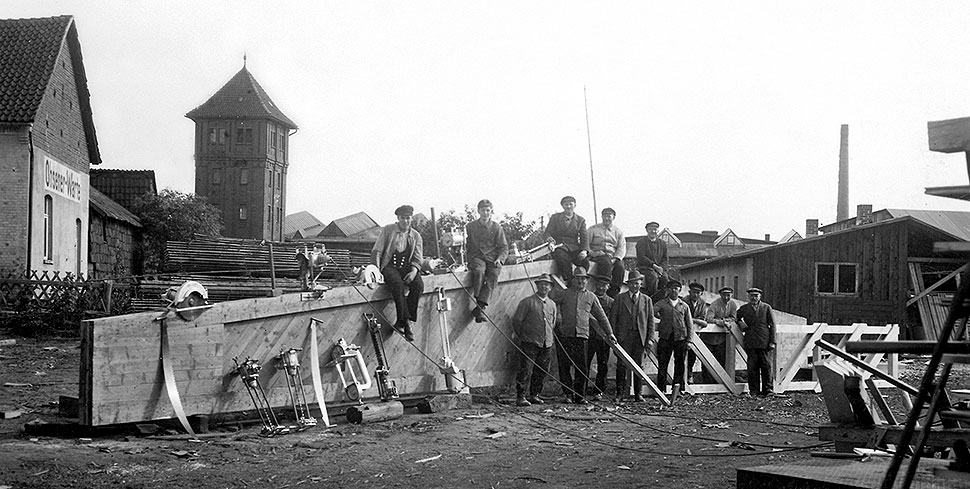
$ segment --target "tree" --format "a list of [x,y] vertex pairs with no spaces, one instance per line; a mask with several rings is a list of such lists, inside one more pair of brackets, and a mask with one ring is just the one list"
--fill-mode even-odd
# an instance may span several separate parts
[[[538,245],[541,241],[541,229],[536,225],[536,221],[525,221],[522,212],[517,212],[513,214],[506,214],[498,221],[504,230],[511,250],[512,243],[517,243],[520,249],[527,249]],[[437,215],[437,225],[440,237],[445,232],[452,231],[462,233],[466,225],[472,221],[478,219],[477,210],[466,203],[462,215],[452,209]],[[430,220],[415,226],[421,235],[424,243],[424,255],[433,257],[437,256],[434,229]]]
[[132,210],[142,223],[142,241],[140,248],[144,273],[161,272],[166,241],[171,240],[190,240],[196,235],[219,236],[224,228],[220,210],[207,202],[205,198],[191,193],[183,193],[166,188],[156,195],[148,194],[136,200]]

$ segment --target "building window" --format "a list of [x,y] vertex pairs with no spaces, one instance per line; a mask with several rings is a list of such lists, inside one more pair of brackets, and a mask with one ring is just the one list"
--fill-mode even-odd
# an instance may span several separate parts
[[856,295],[858,292],[858,264],[852,263],[816,263],[816,293],[820,295]]
[[239,143],[251,144],[253,141],[253,128],[236,128],[236,142]]
[[247,220],[248,216],[248,211],[246,206],[240,206],[239,211],[239,220]]
[[241,185],[245,185],[249,183],[249,170],[245,168],[240,169],[240,183]]
[[82,274],[82,241],[83,237],[82,232],[82,223],[80,219],[76,219],[76,227],[75,258],[76,258],[75,275],[80,278]]
[[273,148],[277,147],[276,146],[276,136],[277,132],[274,126],[270,131],[270,146]]
[[737,245],[738,241],[736,236],[732,234],[730,234],[725,237],[724,242],[725,245]]
[[266,180],[268,188],[272,188],[273,184],[273,172],[271,169],[267,169]]
[[49,195],[44,196],[44,240],[43,259],[45,263],[52,263],[53,257],[53,198]]
[[278,172],[280,173],[277,173],[277,190],[280,190],[282,186],[282,172]]
[[268,205],[267,208],[267,222],[272,223],[273,213],[272,205]]
[[228,131],[224,128],[209,128],[209,142],[215,144],[224,145],[228,136]]
[[212,184],[214,185],[218,185],[222,184],[222,170],[220,169],[214,169],[212,175]]

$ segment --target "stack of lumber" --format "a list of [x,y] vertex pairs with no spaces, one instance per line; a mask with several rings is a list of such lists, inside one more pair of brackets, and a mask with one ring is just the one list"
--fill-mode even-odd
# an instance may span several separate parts
[[[191,241],[167,241],[164,256],[165,270],[169,272],[186,273],[206,273],[239,274],[268,277],[271,269],[270,260],[269,242],[216,237],[199,237]],[[352,276],[352,267],[366,265],[369,261],[369,255],[338,249],[328,249],[327,254],[334,260],[323,268],[322,278],[339,279]],[[299,274],[299,266],[295,257],[298,250],[302,251],[306,243],[283,242],[273,242],[273,263],[277,277],[297,278]]]

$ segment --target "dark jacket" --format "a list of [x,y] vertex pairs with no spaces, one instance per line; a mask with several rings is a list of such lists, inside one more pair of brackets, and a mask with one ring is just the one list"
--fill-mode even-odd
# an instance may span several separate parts
[[520,342],[538,345],[544,347],[553,347],[554,331],[555,327],[562,322],[556,304],[552,299],[547,297],[544,301],[537,295],[534,294],[521,300],[512,318],[512,327]]
[[545,235],[552,238],[558,243],[563,243],[567,251],[579,251],[584,250],[589,251],[589,237],[585,219],[574,212],[573,219],[567,220],[564,213],[556,213],[551,216],[545,231]]
[[[596,296],[607,317],[609,319],[615,302],[614,299],[605,294],[601,296]],[[596,320],[593,316],[590,319],[590,339],[596,338],[598,339],[602,339],[597,330],[593,324]],[[610,320],[612,327],[612,320]]]
[[648,340],[653,336],[655,329],[655,322],[653,302],[645,293],[640,292],[635,303],[629,290],[618,295],[615,301],[609,318],[618,342],[622,345],[630,338],[638,334],[640,343],[645,346]]
[[660,340],[678,341],[689,339],[693,330],[692,319],[688,305],[682,300],[678,300],[674,305],[669,298],[664,298],[655,305],[656,313],[659,318],[657,329]]
[[479,258],[486,262],[504,261],[508,255],[508,244],[504,230],[500,224],[494,221],[490,221],[486,224],[482,224],[480,220],[471,221],[466,227],[466,231],[468,236],[467,245],[468,259]]
[[652,265],[656,264],[661,266],[665,271],[668,269],[669,261],[666,243],[658,237],[656,240],[652,241],[648,238],[644,237],[637,242],[636,246],[637,268],[641,270],[652,269]]
[[770,305],[764,302],[759,302],[756,306],[750,303],[747,303],[738,308],[737,322],[739,327],[744,333],[744,348],[768,348],[769,344],[774,343],[775,323],[773,316],[773,311]]

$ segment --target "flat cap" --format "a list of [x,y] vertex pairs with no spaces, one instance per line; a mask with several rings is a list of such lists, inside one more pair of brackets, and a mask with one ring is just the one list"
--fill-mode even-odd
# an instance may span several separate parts
[[562,205],[568,202],[576,203],[576,201],[575,197],[567,195],[568,196],[565,196],[561,199],[560,204]]
[[646,223],[645,228],[649,228],[652,226],[659,228],[659,223],[655,221],[651,221],[651,222]]
[[754,293],[763,294],[763,291],[759,288],[755,287],[751,287],[746,290],[747,293]]
[[400,216],[411,216],[414,214],[414,210],[413,206],[405,204],[398,207],[395,211],[395,215]]
[[665,287],[668,288],[672,288],[676,287],[680,288],[682,287],[682,283],[676,280],[669,280],[666,285]]
[[719,294],[727,292],[732,293],[734,292],[733,288],[728,286],[723,286],[725,287],[721,287],[718,291]]
[[705,290],[705,288],[702,284],[695,282],[693,282],[688,285],[688,289],[703,291]]
[[544,282],[552,284],[553,282],[550,275],[547,273],[543,273],[533,281],[537,283],[541,282]]
[[616,216],[616,212],[613,208],[607,207],[601,211],[601,215],[612,214],[610,215]]
[[484,207],[493,207],[493,205],[489,199],[483,199],[478,202],[477,206],[478,210]]

